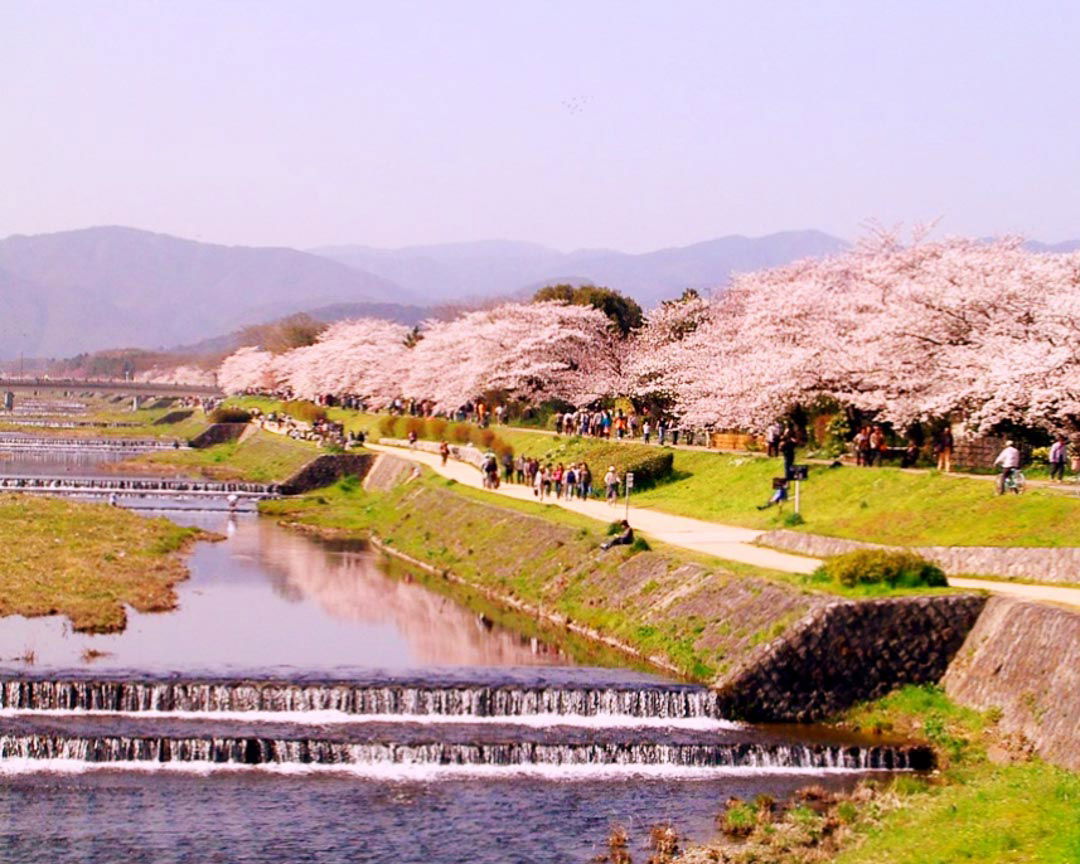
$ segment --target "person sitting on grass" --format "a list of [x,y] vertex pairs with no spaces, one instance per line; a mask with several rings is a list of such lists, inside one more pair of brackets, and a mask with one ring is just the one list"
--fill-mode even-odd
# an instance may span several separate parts
[[601,549],[606,550],[618,545],[631,545],[634,541],[634,533],[627,520],[623,519],[619,524],[621,531],[618,535],[607,541],[601,544]]
[[776,505],[781,505],[788,500],[788,482],[786,481],[776,483],[774,491],[768,502],[762,505],[757,506],[757,510],[764,510]]

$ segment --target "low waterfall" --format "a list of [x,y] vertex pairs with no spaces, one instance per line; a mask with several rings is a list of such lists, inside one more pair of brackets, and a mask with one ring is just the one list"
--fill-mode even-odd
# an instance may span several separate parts
[[846,747],[834,745],[764,745],[752,743],[680,744],[645,742],[561,743],[514,742],[470,744],[441,742],[419,743],[360,743],[316,738],[103,736],[72,737],[49,734],[0,735],[0,759],[72,760],[91,763],[182,762],[242,765],[271,764],[477,766],[655,766],[689,768],[814,769],[851,770],[899,770],[930,767],[926,751],[920,748]]
[[195,494],[254,496],[264,497],[276,494],[277,487],[265,484],[158,478],[123,479],[119,478],[77,477],[51,477],[30,475],[0,477],[0,491],[39,492],[54,494],[75,493],[85,495],[132,494],[136,495]]
[[0,683],[0,708],[35,711],[76,710],[106,712],[302,712],[332,711],[354,715],[433,715],[457,717],[516,717],[534,715],[581,716],[622,716],[671,719],[720,718],[716,694],[705,688],[678,686],[660,687],[506,686],[491,684],[468,684],[452,685],[391,683],[369,684],[271,681],[207,681],[73,680],[6,680]]
[[94,438],[35,436],[12,434],[0,435],[0,449],[22,452],[29,451],[52,452],[56,451],[103,452],[135,453],[178,449],[181,445],[173,439],[141,438]]

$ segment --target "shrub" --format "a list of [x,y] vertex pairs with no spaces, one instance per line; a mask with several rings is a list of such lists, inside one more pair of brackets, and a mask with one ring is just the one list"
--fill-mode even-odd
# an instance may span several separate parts
[[430,418],[427,422],[427,427],[428,437],[432,439],[442,440],[445,436],[448,423],[444,418]]
[[496,435],[491,429],[485,428],[482,429],[474,427],[473,436],[473,443],[480,449],[486,449],[491,447],[496,439]]
[[470,442],[471,438],[471,428],[469,424],[465,423],[455,423],[450,427],[449,432],[451,438],[455,443],[462,444],[466,444]]
[[644,445],[624,444],[600,440],[580,439],[585,443],[585,452],[581,455],[594,471],[594,481],[602,477],[607,465],[615,465],[621,474],[626,471],[634,472],[634,490],[649,489],[671,476],[673,468],[674,451],[667,449],[648,447]]
[[381,418],[378,422],[378,428],[382,437],[392,438],[397,437],[397,425],[396,421],[400,418],[390,415]]
[[220,406],[213,410],[210,416],[211,423],[246,423],[250,421],[252,416],[249,412],[241,408],[230,406]]
[[283,403],[283,411],[298,420],[311,424],[317,421],[325,420],[327,416],[327,412],[325,408],[307,400],[294,400]]
[[644,552],[651,551],[651,547],[645,538],[639,535],[636,535],[630,547],[631,551],[636,553],[639,552]]
[[403,418],[404,436],[408,436],[413,434],[418,438],[424,437],[426,429],[426,424],[424,418],[410,416]]
[[833,581],[847,587],[855,587],[861,585],[886,585],[890,587],[939,587],[948,585],[944,572],[940,568],[913,552],[865,549],[851,552],[831,558],[815,572],[814,577],[820,581]]

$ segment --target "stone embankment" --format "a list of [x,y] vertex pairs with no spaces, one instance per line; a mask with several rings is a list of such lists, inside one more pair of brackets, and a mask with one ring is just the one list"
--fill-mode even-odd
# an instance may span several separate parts
[[360,454],[327,454],[319,456],[304,466],[278,487],[282,493],[288,495],[298,494],[331,485],[346,476],[356,476],[363,480],[370,470],[375,457],[369,453]]
[[949,575],[976,574],[1008,579],[1069,584],[1080,584],[1080,547],[1043,548],[1039,547],[928,546],[920,547],[893,547],[865,542],[786,530],[775,530],[761,535],[756,542],[760,545],[819,558],[842,554],[858,549],[904,549],[917,553],[934,562]]
[[944,676],[943,683],[948,694],[960,703],[981,710],[995,709],[1001,712],[1000,728],[1008,733],[1018,733],[1028,740],[1044,759],[1080,771],[1080,614],[1062,608],[995,597],[990,600]]
[[189,442],[192,448],[201,449],[238,440],[250,430],[254,430],[255,426],[245,423],[216,423],[211,425]]
[[809,721],[833,715],[859,701],[879,698],[898,686],[939,681],[987,602],[982,596],[948,595],[886,598],[860,601],[842,599],[817,607],[778,638],[746,658],[744,665],[718,684],[728,715],[755,721]]

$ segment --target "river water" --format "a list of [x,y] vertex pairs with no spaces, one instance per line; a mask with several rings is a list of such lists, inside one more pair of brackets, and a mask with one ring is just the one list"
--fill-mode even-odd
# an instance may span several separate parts
[[[198,544],[189,561],[191,578],[178,586],[179,609],[149,616],[130,611],[127,629],[117,635],[76,635],[63,618],[3,618],[0,626],[0,859],[6,862],[478,862],[585,862],[602,850],[609,827],[619,822],[640,840],[652,824],[670,819],[690,840],[710,837],[723,800],[766,793],[780,798],[811,782],[846,787],[868,770],[919,765],[919,755],[835,737],[742,728],[721,718],[710,691],[616,665],[535,626],[471,610],[357,545],[321,543],[251,514],[234,514],[206,502],[167,516],[222,534],[224,541]],[[100,464],[91,453],[33,455],[40,474],[89,477]]]

